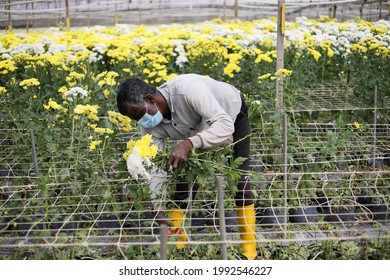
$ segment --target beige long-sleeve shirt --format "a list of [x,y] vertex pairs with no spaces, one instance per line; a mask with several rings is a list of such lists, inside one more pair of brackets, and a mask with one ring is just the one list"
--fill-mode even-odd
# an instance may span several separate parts
[[[160,149],[164,149],[165,139],[178,140],[189,139],[195,148],[211,148],[233,142],[234,123],[237,116],[240,111],[242,103],[239,90],[232,86],[226,83],[217,81],[209,77],[195,74],[180,75],[162,85],[158,89],[166,100],[171,113],[171,120],[164,119],[158,126],[149,129],[141,128],[142,135],[151,134],[154,142]],[[166,173],[153,171],[151,175],[149,186],[152,196],[154,208],[161,211],[163,208],[161,195],[164,195],[163,183],[166,179]]]
[[226,83],[217,81],[209,77],[195,74],[180,75],[162,85],[158,89],[166,100],[171,113],[171,120],[164,119],[157,127],[148,129],[140,128],[143,135],[147,133],[152,135],[154,142],[159,148],[163,148],[164,139],[168,138],[174,140],[178,140],[189,139],[195,148],[210,148],[223,145],[233,140],[234,124],[236,117],[240,111],[241,105],[240,91],[234,87]]

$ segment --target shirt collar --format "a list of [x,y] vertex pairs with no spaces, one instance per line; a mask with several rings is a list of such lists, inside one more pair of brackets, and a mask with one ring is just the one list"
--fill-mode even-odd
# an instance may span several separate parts
[[171,112],[172,115],[175,111],[173,105],[172,98],[171,100],[171,95],[166,85],[165,84],[158,88],[158,90],[163,96],[164,97]]

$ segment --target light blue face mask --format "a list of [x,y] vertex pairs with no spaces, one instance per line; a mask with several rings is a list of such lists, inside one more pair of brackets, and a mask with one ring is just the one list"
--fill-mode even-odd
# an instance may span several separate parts
[[163,115],[162,114],[158,109],[156,105],[157,110],[156,114],[152,115],[150,115],[147,111],[147,106],[145,102],[146,112],[142,118],[138,120],[138,124],[144,128],[152,128],[160,124],[163,119]]

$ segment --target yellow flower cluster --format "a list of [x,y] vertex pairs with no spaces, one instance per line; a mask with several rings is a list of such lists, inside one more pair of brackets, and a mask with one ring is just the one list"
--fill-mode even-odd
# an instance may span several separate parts
[[111,87],[115,86],[117,84],[115,80],[115,78],[119,76],[119,74],[113,71],[105,71],[97,75],[96,80],[98,80],[98,85],[100,88],[105,87],[106,87],[103,91],[103,92],[105,96],[109,96],[111,93]]
[[123,157],[126,161],[131,154],[132,154],[134,146],[135,147],[136,147],[138,152],[141,157],[145,157],[151,159],[152,159],[156,156],[158,151],[158,147],[156,145],[152,144],[152,136],[149,134],[145,134],[141,139],[137,140],[131,140],[127,142],[127,149],[123,156]]
[[72,87],[76,86],[77,82],[85,78],[85,74],[84,73],[80,73],[73,71],[74,72],[70,72],[68,76],[67,75],[66,80],[69,86]]
[[63,106],[60,105],[56,102],[51,99],[53,98],[50,98],[48,104],[44,104],[43,107],[47,110],[49,110],[51,108],[55,110],[63,109]]
[[321,53],[316,50],[313,48],[308,48],[308,53],[312,55],[317,62],[321,56]]
[[92,141],[89,147],[89,148],[91,151],[96,150],[97,146],[99,146],[102,142],[102,140],[94,140],[96,141]]
[[99,80],[98,85],[99,87],[103,87],[105,85],[111,86],[115,86],[116,84],[115,78],[119,76],[119,74],[113,71],[105,71],[97,75],[96,79]]
[[225,75],[230,76],[228,77],[232,78],[234,77],[234,73],[232,72],[240,72],[241,68],[238,65],[240,61],[241,58],[242,60],[242,56],[241,53],[234,53],[232,54],[226,55],[227,60],[228,58],[228,63],[226,67],[225,67],[223,71]]
[[106,128],[97,127],[93,130],[97,133],[102,134],[112,134],[115,132],[112,129]]
[[109,116],[109,120],[112,124],[117,125],[125,132],[127,132],[131,131],[131,127],[130,120],[128,117],[121,114],[117,112],[113,111],[108,111]]
[[0,94],[6,93],[7,91],[8,90],[4,87],[0,86]]
[[19,85],[25,89],[25,91],[28,87],[39,86],[40,84],[40,82],[35,78],[29,78],[31,79],[26,79],[20,82]]
[[100,120],[99,119],[99,117],[97,115],[99,106],[97,105],[82,105],[78,104],[74,109],[74,113],[78,115],[86,115],[88,119],[96,121]]
[[283,75],[286,76],[290,76],[292,74],[292,70],[284,69],[279,69],[279,70],[275,72],[275,76]]
[[16,70],[18,68],[15,66],[16,62],[15,61],[8,59],[4,60],[1,60],[0,63],[0,74],[2,74],[4,75],[10,72],[12,72]]
[[272,63],[277,56],[277,55],[276,51],[268,51],[264,53],[259,49],[257,48],[255,48],[254,51],[257,55],[257,57],[255,61],[255,63],[259,63],[263,61],[270,63]]

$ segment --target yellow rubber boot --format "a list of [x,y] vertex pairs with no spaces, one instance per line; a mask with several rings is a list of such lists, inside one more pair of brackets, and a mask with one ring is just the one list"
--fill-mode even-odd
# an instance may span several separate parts
[[[180,242],[185,242],[187,239],[187,235],[185,229],[183,228],[185,221],[186,217],[185,215],[185,211],[177,208],[173,208],[168,214],[170,221],[173,225],[174,226],[170,228],[170,233],[173,234],[180,234],[178,240]],[[185,244],[177,244],[176,247],[177,249],[181,249],[185,247]]]
[[255,259],[257,255],[256,249],[255,220],[256,220],[255,216],[254,203],[246,206],[238,206],[236,211],[237,213],[237,219],[238,227],[240,235],[242,242],[240,245],[243,251],[243,255],[249,260]]

